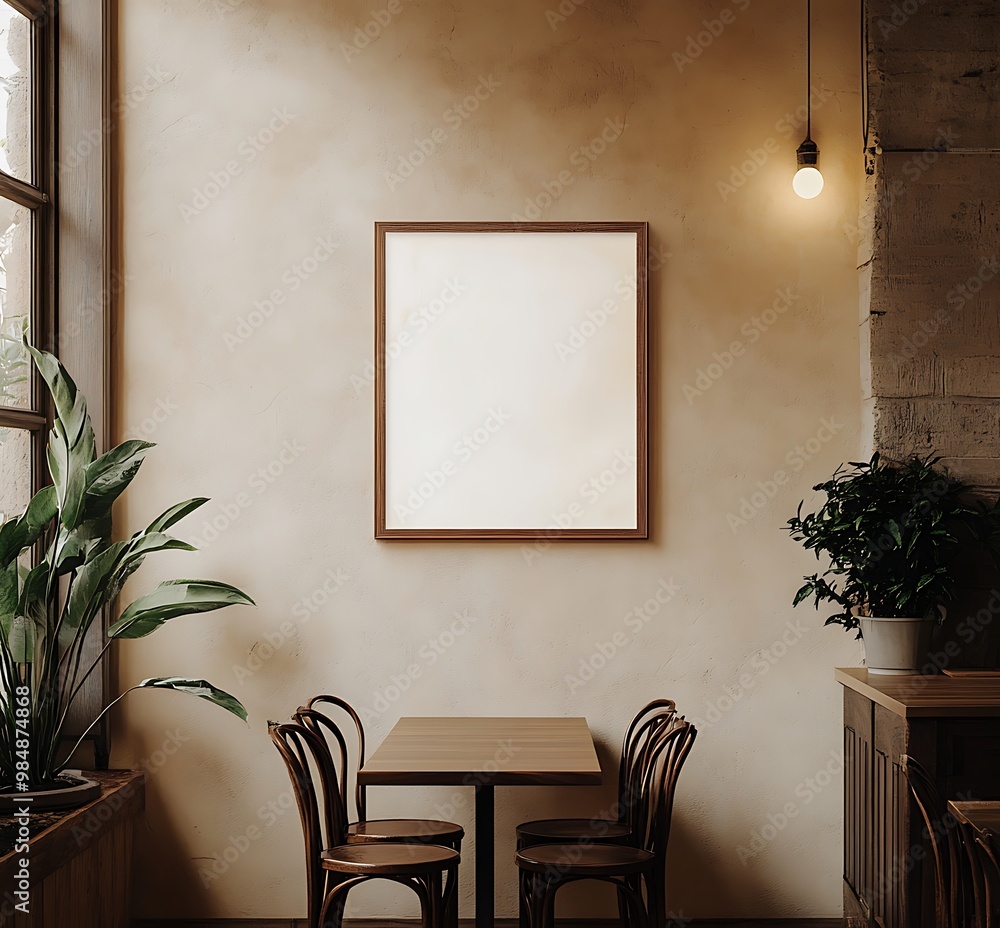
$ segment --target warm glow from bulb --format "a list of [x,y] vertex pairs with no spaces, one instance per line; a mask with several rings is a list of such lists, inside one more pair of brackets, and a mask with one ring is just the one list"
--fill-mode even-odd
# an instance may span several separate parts
[[799,168],[794,176],[792,184],[796,194],[803,199],[812,199],[819,195],[824,186],[824,180],[820,171],[812,166],[805,166]]

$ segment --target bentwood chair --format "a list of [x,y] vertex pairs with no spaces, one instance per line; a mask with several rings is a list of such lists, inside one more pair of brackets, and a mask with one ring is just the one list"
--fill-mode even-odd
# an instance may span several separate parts
[[1000,924],[1000,860],[998,860],[996,849],[999,836],[989,829],[975,836],[975,841],[983,873],[983,885],[985,892],[985,910],[984,928],[997,928]]
[[902,755],[900,760],[901,768],[922,816],[930,843],[934,867],[936,928],[979,928],[976,902],[982,891],[971,867],[967,866],[969,848],[958,823],[948,810],[946,804],[929,773],[920,763],[907,755]]
[[269,733],[287,767],[300,815],[305,842],[308,898],[308,928],[342,928],[348,894],[355,887],[374,880],[385,880],[408,886],[419,898],[423,928],[455,928],[457,921],[456,889],[459,853],[449,848],[423,844],[380,843],[376,844],[347,844],[347,811],[333,758],[324,739],[299,721],[284,724],[270,723]]
[[643,750],[648,748],[650,734],[657,724],[667,723],[676,716],[676,706],[673,700],[657,699],[644,706],[631,721],[624,736],[619,767],[617,800],[612,817],[547,819],[524,822],[516,827],[517,849],[541,844],[586,841],[599,841],[603,843],[617,843],[627,841],[630,833],[628,814],[636,782],[641,783],[642,774],[641,763],[644,759]]
[[683,718],[675,717],[657,728],[646,759],[646,768],[637,794],[633,797],[629,812],[630,839],[628,844],[592,843],[583,842],[539,845],[522,848],[514,857],[520,872],[520,890],[527,909],[529,928],[554,928],[556,894],[564,885],[584,880],[597,880],[615,885],[625,908],[624,920],[636,928],[666,928],[667,916],[664,887],[665,859],[677,779],[695,740],[696,729]]
[[[368,819],[366,787],[358,781],[357,773],[364,764],[366,745],[364,726],[358,713],[348,702],[339,697],[330,695],[317,695],[296,713],[294,718],[325,739],[334,757],[339,759],[341,799],[348,811],[353,798],[355,819],[347,828],[346,842],[350,844],[393,842],[441,845],[460,852],[464,834],[463,826],[450,822],[426,819]],[[353,751],[349,750],[348,739],[344,734],[345,727],[354,729]],[[338,713],[343,716],[344,725],[338,724],[334,719]]]

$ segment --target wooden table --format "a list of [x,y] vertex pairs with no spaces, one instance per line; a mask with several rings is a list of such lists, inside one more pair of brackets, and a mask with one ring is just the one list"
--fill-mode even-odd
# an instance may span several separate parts
[[948,809],[956,819],[970,826],[977,831],[984,840],[988,838],[989,834],[1000,834],[1000,801],[967,801],[949,800]]
[[601,770],[591,734],[585,718],[402,718],[359,772],[359,781],[366,785],[447,785],[475,787],[475,819],[477,851],[475,865],[476,928],[493,928],[494,914],[495,858],[494,786],[523,785],[595,785],[601,783]]

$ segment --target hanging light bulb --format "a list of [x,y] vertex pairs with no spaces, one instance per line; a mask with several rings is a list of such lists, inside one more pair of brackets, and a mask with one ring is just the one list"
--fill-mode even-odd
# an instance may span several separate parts
[[793,189],[798,196],[804,199],[812,199],[819,195],[824,186],[824,179],[818,167],[819,157],[818,146],[808,136],[796,151],[798,168],[792,182]]
[[807,130],[806,137],[796,151],[798,168],[792,182],[793,189],[798,196],[804,199],[812,199],[819,195],[824,185],[824,180],[819,168],[819,148],[811,138],[811,0],[807,0]]

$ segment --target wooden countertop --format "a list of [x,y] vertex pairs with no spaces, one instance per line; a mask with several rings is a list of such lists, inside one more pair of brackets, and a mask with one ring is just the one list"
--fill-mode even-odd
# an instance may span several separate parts
[[494,785],[549,785],[600,784],[601,770],[591,733],[585,718],[439,718],[403,717],[359,772],[359,782],[369,785],[474,785],[479,783]]
[[1000,677],[953,677],[945,675],[898,675],[873,674],[864,668],[837,668],[835,672],[837,681],[903,718],[934,717],[1000,717]]
[[[84,776],[99,781],[103,787],[103,794],[91,803],[70,811],[32,813],[30,817],[30,871],[32,884],[37,884],[78,855],[96,838],[105,834],[124,821],[142,811],[145,801],[145,779],[142,771],[105,771],[101,772],[85,772]],[[18,871],[20,856],[12,848],[16,828],[12,815],[0,815],[0,833],[4,838],[4,854],[0,858],[0,886],[10,889],[14,884],[14,874]]]

